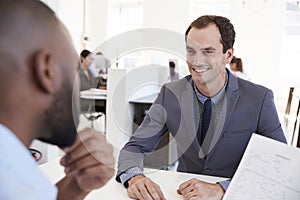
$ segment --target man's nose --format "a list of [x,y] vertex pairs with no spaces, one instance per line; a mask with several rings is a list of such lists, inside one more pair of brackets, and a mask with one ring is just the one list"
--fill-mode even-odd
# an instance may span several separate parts
[[205,61],[205,57],[202,52],[197,52],[193,57],[191,61],[192,64],[196,65],[200,63],[203,63]]

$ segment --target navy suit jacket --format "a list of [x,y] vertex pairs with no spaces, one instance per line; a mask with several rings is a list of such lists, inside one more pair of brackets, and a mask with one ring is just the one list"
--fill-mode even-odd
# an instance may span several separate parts
[[191,76],[187,76],[183,79],[165,84],[162,88],[158,96],[141,125],[120,152],[118,170],[116,179],[119,181],[119,175],[128,169],[135,166],[139,167],[143,169],[143,158],[152,152],[164,134],[170,132],[176,140],[178,151],[178,171],[232,178],[235,172],[246,148],[252,133],[256,133],[279,141],[286,142],[285,138],[274,103],[272,91],[264,87],[236,77],[227,70],[228,76],[228,83],[226,89],[221,113],[216,120],[217,123],[215,131],[205,138],[202,146],[207,145],[205,152],[200,146],[196,138],[200,117],[199,110],[201,106],[197,98],[192,84],[192,80]]

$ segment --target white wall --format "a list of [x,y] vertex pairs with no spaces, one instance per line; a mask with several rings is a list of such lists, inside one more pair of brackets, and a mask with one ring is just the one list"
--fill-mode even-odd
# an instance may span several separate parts
[[81,38],[83,31],[83,0],[56,0],[59,2],[58,11],[57,13],[59,18],[60,18],[65,25],[69,31],[71,35],[75,48],[79,54],[82,51]]
[[[280,62],[281,44],[283,28],[283,21],[285,4],[283,0],[272,1],[254,0],[249,1],[235,0],[231,0],[231,19],[235,27],[236,32],[235,53],[237,56],[242,58],[244,65],[250,76],[252,81],[271,87],[275,84],[278,77],[278,74]],[[244,5],[243,2],[247,2]]]
[[149,28],[158,28],[167,29],[178,32],[184,34],[186,28],[189,24],[188,18],[189,18],[189,0],[143,0],[144,18],[144,27]]
[[[107,123],[106,134],[108,141],[112,143],[114,147],[120,149],[129,138],[133,131],[133,115],[134,109],[133,105],[129,103],[129,100],[133,98],[134,95],[137,99],[139,96],[138,91],[144,93],[142,94],[146,96],[154,93],[158,93],[160,87],[159,74],[160,66],[146,66],[142,67],[128,69],[110,68],[108,70],[108,87],[106,113],[106,119]],[[142,88],[146,88],[147,91],[143,90]]]
[[[280,64],[282,34],[284,30],[284,18],[285,0],[279,0],[275,1],[267,0],[170,0],[142,0],[143,14],[143,28],[158,28],[171,30],[183,35],[187,27],[196,16],[207,14],[218,14],[228,16],[235,27],[236,32],[235,55],[243,59],[244,66],[250,76],[251,80],[255,82],[269,87],[274,90],[275,96],[281,95],[285,96],[285,93],[279,94],[282,91],[277,89],[283,86],[281,80],[278,81]],[[108,17],[109,0],[86,0],[87,4],[87,35],[90,36],[90,41],[86,46],[92,51],[104,42],[108,40]],[[76,49],[79,53],[82,49],[81,36],[83,30],[83,0],[43,0],[55,10],[70,32]],[[201,12],[197,12],[196,8],[191,9],[191,2],[196,3]],[[210,8],[219,8],[213,11],[217,13],[206,13],[205,10],[210,11]],[[124,92],[119,94],[125,96],[127,86],[124,85]],[[118,135],[111,135],[116,141],[119,139]],[[158,78],[162,79],[164,75],[158,73]],[[108,133],[111,127],[114,134],[113,127],[108,124]],[[129,42],[121,45],[130,45],[130,40]],[[128,123],[126,118],[123,125]],[[114,0],[118,2],[124,2],[121,0]],[[229,8],[224,4],[229,3]],[[204,7],[200,3],[205,3]],[[107,120],[112,120],[108,116]],[[115,27],[119,24],[113,24]],[[166,56],[166,60],[170,58]],[[112,84],[110,88],[114,88]],[[228,15],[226,14],[228,9]],[[124,84],[130,83],[124,82]]]
[[87,26],[87,32],[90,37],[90,40],[87,46],[87,48],[91,50],[92,51],[104,42],[107,38],[107,22],[108,16],[107,18],[108,8],[108,0],[87,0],[87,22],[86,20]]
[[[84,0],[43,0],[47,5],[53,9],[65,25],[69,31],[73,41],[76,50],[79,54],[82,50],[83,46],[83,41],[82,39],[84,30],[83,26],[84,14]],[[85,44],[86,48],[92,51],[98,46],[104,42],[107,38],[107,0],[86,0],[86,20],[85,35],[89,37],[89,41]]]
[[[255,0],[248,1],[238,0],[227,1],[230,5],[230,13],[229,17],[233,23],[237,32],[235,47],[235,51],[236,55],[242,58],[246,69],[252,81],[271,87],[276,83],[279,71],[281,45],[285,4],[284,0],[273,1]],[[196,14],[191,14],[190,3],[192,0],[186,1],[162,0],[142,0],[143,14],[143,27],[152,28],[159,28],[171,30],[184,34],[185,31],[190,22],[189,16]],[[90,36],[90,42],[86,45],[90,50],[94,50],[98,46],[107,40],[108,0],[87,0],[87,35]],[[58,15],[66,25],[70,32],[76,48],[79,53],[82,50],[81,39],[83,19],[83,0],[43,0],[58,11]],[[201,0],[196,4],[201,7]],[[206,14],[202,12],[198,15]],[[207,8],[207,1],[205,5]]]
[[[128,94],[126,94],[126,80],[124,77],[126,73],[126,69],[115,69],[109,68],[108,71],[109,77],[107,85],[109,89],[107,94],[106,113],[106,136],[108,141],[116,148],[121,148],[124,144],[124,142],[128,140],[130,135],[127,133],[131,130],[131,122],[128,122],[128,113],[123,111],[128,110],[128,104],[127,100],[128,98]],[[113,100],[116,100],[119,99],[119,103],[117,103]]]

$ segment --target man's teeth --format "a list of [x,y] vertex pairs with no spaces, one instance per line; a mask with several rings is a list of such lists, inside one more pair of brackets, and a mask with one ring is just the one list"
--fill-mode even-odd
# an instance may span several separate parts
[[194,68],[195,71],[199,73],[201,73],[206,71],[210,68]]

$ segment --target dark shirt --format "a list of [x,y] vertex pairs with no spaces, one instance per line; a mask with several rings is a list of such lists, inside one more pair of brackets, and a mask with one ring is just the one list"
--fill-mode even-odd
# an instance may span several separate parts
[[87,77],[82,69],[80,67],[79,71],[80,85],[80,91],[87,90],[91,88],[97,88],[98,84],[98,80],[94,77],[92,72],[88,69],[89,77],[90,75],[90,81]]

